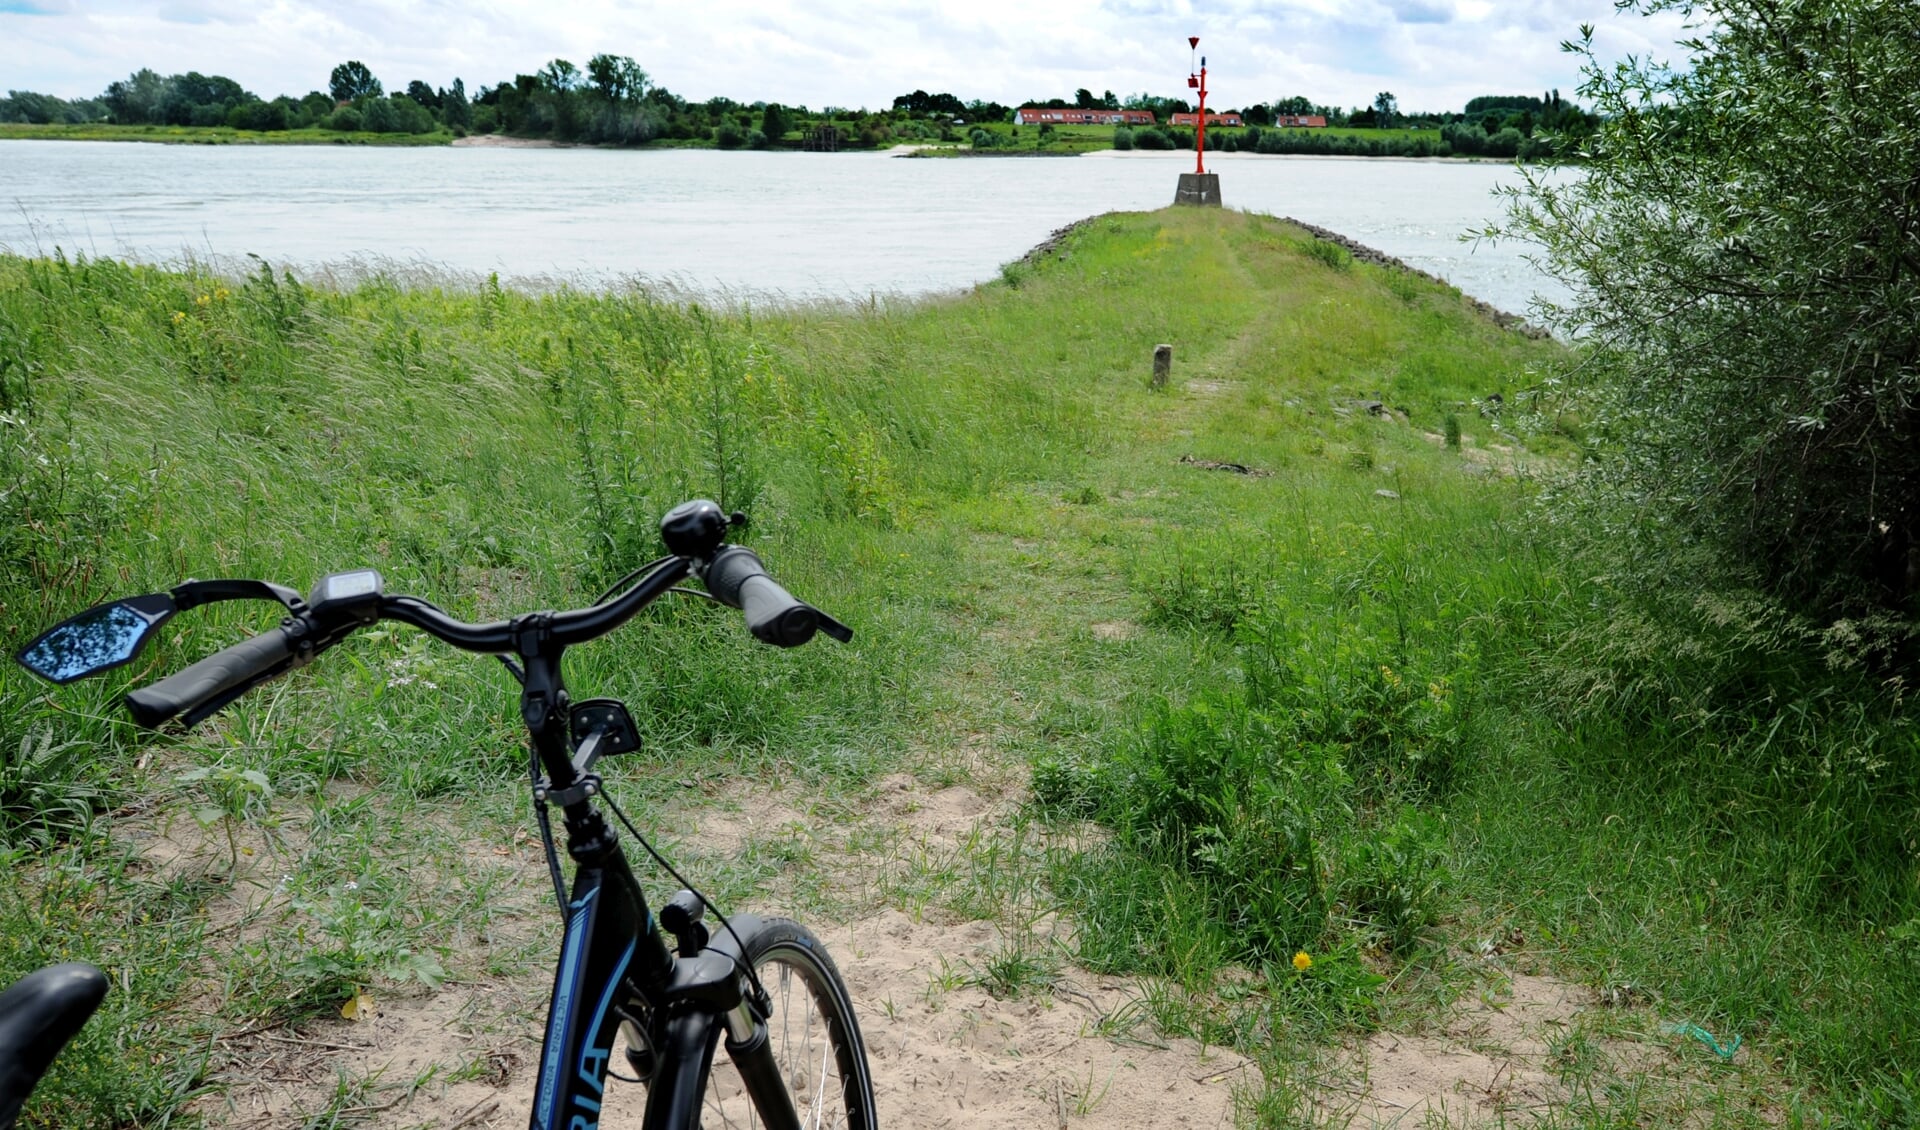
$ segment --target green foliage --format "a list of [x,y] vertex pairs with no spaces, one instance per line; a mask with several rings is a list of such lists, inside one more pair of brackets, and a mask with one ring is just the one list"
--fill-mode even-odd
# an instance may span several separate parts
[[1113,149],[1120,151],[1131,151],[1135,146],[1135,137],[1133,129],[1123,126],[1114,128],[1113,137]]
[[1563,180],[1536,177],[1516,200],[1506,233],[1540,243],[1552,271],[1574,289],[1574,301],[1546,313],[1593,345],[1587,389],[1601,408],[1585,507],[1566,497],[1570,520],[1636,543],[1650,584],[1670,574],[1669,555],[1700,539],[1716,549],[1722,572],[1743,576],[1825,622],[1889,611],[1911,618],[1920,594],[1920,339],[1911,331],[1920,301],[1920,226],[1904,222],[1920,172],[1920,115],[1897,111],[1920,83],[1920,29],[1911,6],[1854,0],[1687,5],[1656,0],[1634,5],[1646,14],[1681,8],[1698,13],[1703,35],[1687,42],[1688,66],[1601,65],[1588,38],[1570,46],[1585,59],[1585,85],[1603,120],[1583,151],[1587,175]]
[[1309,256],[1330,268],[1337,270],[1345,270],[1351,268],[1353,261],[1352,253],[1345,247],[1326,239],[1312,238],[1303,245]]
[[1144,127],[1133,132],[1133,144],[1137,149],[1162,151],[1174,148],[1173,142],[1166,132],[1158,127]]
[[384,92],[381,83],[364,64],[357,60],[351,60],[338,65],[332,70],[329,81],[329,89],[335,103],[354,102],[367,97],[380,97]]
[[106,120],[111,112],[104,101],[96,99],[77,99],[69,101],[54,96],[10,89],[5,98],[0,98],[0,123],[11,122],[38,124],[64,123],[73,124]]
[[198,768],[179,775],[176,783],[192,787],[200,795],[201,803],[192,809],[193,818],[204,828],[221,825],[225,833],[230,853],[230,867],[238,869],[239,852],[235,834],[235,825],[250,822],[269,813],[274,791],[266,774],[258,770],[218,765]]
[[47,848],[58,841],[84,832],[108,793],[88,772],[87,755],[89,743],[79,740],[56,743],[50,731],[22,735],[16,748],[0,743],[0,851],[15,847]]
[[768,140],[779,141],[793,126],[786,110],[779,103],[768,103],[762,113],[760,131]]
[[303,917],[294,938],[308,949],[289,970],[318,1005],[335,1007],[380,981],[403,984],[413,981],[434,989],[447,977],[439,955],[413,938],[414,932],[396,906],[372,904],[355,882],[325,889],[317,898],[294,897],[293,909]]
[[[1500,330],[1446,290],[1363,264],[1323,271],[1294,227],[1243,213],[1189,209],[1097,218],[1001,283],[937,301],[699,311],[642,289],[521,293],[491,281],[313,287],[263,267],[244,281],[95,260],[0,258],[0,602],[8,647],[98,598],[200,576],[264,575],[291,583],[359,564],[470,619],[577,604],[658,551],[652,523],[672,501],[739,489],[754,500],[747,538],[792,589],[855,625],[852,648],[786,653],[743,640],[737,617],[694,602],[657,606],[622,632],[569,654],[569,687],[629,700],[647,752],[602,763],[622,802],[686,813],[698,794],[777,786],[827,819],[863,803],[872,779],[906,767],[944,786],[1002,750],[1030,757],[1035,808],[1063,827],[982,825],[953,847],[880,847],[854,858],[902,908],[994,917],[1006,941],[957,975],[1011,994],[1043,989],[1060,958],[1034,941],[1035,917],[1064,911],[1080,962],[1153,975],[1100,1032],[1150,1039],[1135,1023],[1247,1050],[1275,1082],[1312,1057],[1297,1043],[1429,1011],[1483,939],[1525,935],[1525,956],[1579,982],[1647,986],[1673,1014],[1747,1036],[1773,1101],[1811,1123],[1901,1125],[1916,1041],[1915,734],[1908,695],[1845,629],[1815,630],[1754,598],[1671,585],[1669,604],[1623,602],[1619,572],[1520,521],[1558,467],[1561,347]],[[395,982],[540,975],[513,940],[552,911],[519,864],[471,844],[508,845],[526,774],[506,677],[397,625],[367,632],[189,734],[153,738],[111,722],[125,681],[183,665],[264,625],[267,613],[221,606],[176,618],[134,672],[52,691],[0,669],[6,745],[31,732],[84,743],[86,757],[36,781],[112,782],[156,805],[18,844],[0,868],[0,974],[76,956],[112,969],[117,991],[36,1098],[35,1125],[177,1125],[219,1036]],[[121,831],[192,817],[205,783],[165,784],[195,764],[258,771],[275,787],[270,809],[240,810],[264,832],[231,884],[130,850]],[[865,876],[805,831],[721,861],[726,887],[839,906]],[[1141,362],[1161,340],[1232,387],[1173,399],[1146,390]],[[1457,455],[1422,435],[1490,390],[1537,389],[1542,411],[1469,420]],[[217,929],[252,879],[281,887],[246,929]],[[1386,401],[1413,419],[1327,411],[1358,396]],[[1179,463],[1187,454],[1271,471],[1240,477]],[[1260,1109],[1276,1119],[1304,1110],[1271,1085]]]

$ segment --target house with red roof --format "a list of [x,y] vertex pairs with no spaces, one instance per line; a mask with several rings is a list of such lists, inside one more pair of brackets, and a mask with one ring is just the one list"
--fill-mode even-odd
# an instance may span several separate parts
[[[1218,113],[1209,112],[1206,116],[1206,125],[1213,126],[1239,127],[1244,124],[1241,113],[1235,112]],[[1195,113],[1175,113],[1170,116],[1170,125],[1198,126],[1199,122],[1199,115]]]
[[1065,108],[1028,106],[1018,109],[1016,120],[1021,124],[1052,124],[1123,125],[1128,126],[1157,124],[1152,112],[1140,110],[1116,110],[1069,107]]

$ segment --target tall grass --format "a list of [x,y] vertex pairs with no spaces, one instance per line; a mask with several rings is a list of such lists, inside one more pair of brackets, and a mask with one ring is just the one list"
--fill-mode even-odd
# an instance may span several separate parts
[[[1565,975],[1657,991],[1664,1013],[1745,1035],[1781,1084],[1783,1116],[1899,1125],[1911,1103],[1920,899],[1914,742],[1904,684],[1726,592],[1686,587],[1655,607],[1609,584],[1604,566],[1530,521],[1535,486],[1578,449],[1577,407],[1549,403],[1562,348],[1504,333],[1443,287],[1325,254],[1282,222],[1195,210],[1090,220],[1050,256],[966,295],[821,310],[710,309],[637,290],[535,293],[377,278],[330,289],[263,267],[246,279],[72,258],[0,259],[0,641],[11,647],[92,602],[197,576],[264,576],[295,584],[359,565],[472,619],[581,603],[657,550],[653,523],[670,504],[700,494],[753,513],[747,536],[789,586],[855,626],[853,648],[782,653],[752,645],[726,613],[672,604],[568,659],[573,690],[628,699],[648,747],[608,770],[641,813],[719,775],[779,775],[854,790],[903,756],[965,739],[1026,760],[1043,819],[1104,826],[1079,852],[1024,848],[972,871],[1070,911],[1079,961],[1148,976],[1158,1021],[1248,1049],[1285,1082],[1288,1040],[1390,1022],[1475,939],[1516,930]],[[179,1120],[221,1032],[313,1014],[364,981],[419,981],[515,906],[460,840],[408,830],[468,823],[492,836],[524,810],[512,687],[498,670],[398,628],[375,630],[190,734],[152,738],[120,719],[116,694],[263,626],[271,613],[225,605],[180,618],[135,668],[56,691],[0,671],[0,977],[66,955],[100,961],[118,990],[29,1116],[41,1125]],[[165,867],[138,850],[141,823],[204,806],[207,781],[253,781],[269,782],[269,803],[234,806],[214,860]],[[258,913],[286,930],[209,937],[211,909],[232,899],[253,847],[290,876]],[[1007,992],[1051,977],[1051,957],[1015,948],[978,975]],[[1152,346],[1177,342],[1174,395],[1148,390]],[[1283,1086],[1258,1103],[1280,1125],[1303,1108]],[[994,900],[963,883],[949,901],[971,914]],[[782,882],[771,863],[733,884]]]

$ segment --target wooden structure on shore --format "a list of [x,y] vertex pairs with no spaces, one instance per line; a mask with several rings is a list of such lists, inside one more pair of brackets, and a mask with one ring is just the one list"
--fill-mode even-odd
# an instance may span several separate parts
[[836,126],[818,126],[804,132],[802,139],[802,150],[813,152],[837,152],[844,139],[842,133]]

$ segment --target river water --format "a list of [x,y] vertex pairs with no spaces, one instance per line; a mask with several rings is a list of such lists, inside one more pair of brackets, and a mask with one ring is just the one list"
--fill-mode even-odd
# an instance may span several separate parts
[[[812,154],[678,150],[181,146],[128,143],[0,141],[0,248],[19,253],[65,251],[169,263],[187,257],[223,262],[251,254],[304,269],[385,263],[595,285],[638,275],[700,292],[815,300],[948,291],[981,282],[1066,223],[1100,212],[1157,208],[1171,202],[1177,174],[1191,168],[1192,153],[1106,153],[1074,158],[909,159],[882,153]],[[1515,168],[1500,164],[1219,154],[1211,157],[1228,206],[1304,219],[1393,254],[1501,308],[1518,312],[1545,282],[1514,244],[1464,244],[1459,237],[1502,214],[1494,189],[1517,180]]]

